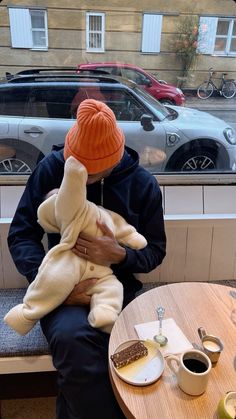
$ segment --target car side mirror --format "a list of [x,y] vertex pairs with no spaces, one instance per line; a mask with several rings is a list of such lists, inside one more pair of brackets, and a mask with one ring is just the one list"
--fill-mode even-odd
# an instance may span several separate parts
[[142,126],[145,131],[151,131],[155,129],[155,127],[153,123],[153,119],[152,116],[151,116],[147,114],[143,114],[140,121]]
[[151,87],[152,85],[152,83],[150,79],[146,78],[144,81],[144,85],[148,86],[146,87]]

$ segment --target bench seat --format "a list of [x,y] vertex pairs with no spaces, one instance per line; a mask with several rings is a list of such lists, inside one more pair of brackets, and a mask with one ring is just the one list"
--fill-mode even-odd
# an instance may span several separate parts
[[4,323],[3,319],[6,313],[15,305],[21,303],[25,294],[26,290],[25,288],[15,288],[11,289],[0,289],[0,358],[0,374],[24,373],[29,372],[55,371],[53,366],[49,348],[46,339],[43,334],[39,322],[36,325],[26,336],[21,336],[11,329]]

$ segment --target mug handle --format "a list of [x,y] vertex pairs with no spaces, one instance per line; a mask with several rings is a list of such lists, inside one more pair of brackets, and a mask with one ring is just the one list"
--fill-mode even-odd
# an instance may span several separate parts
[[[180,363],[180,362],[179,358],[173,355],[171,355],[166,358],[166,360],[167,364],[172,371],[173,372],[177,375]],[[178,368],[174,365],[175,364],[177,364]]]
[[206,332],[204,328],[203,327],[199,327],[198,329],[198,333],[201,340],[202,340],[203,337],[206,336]]

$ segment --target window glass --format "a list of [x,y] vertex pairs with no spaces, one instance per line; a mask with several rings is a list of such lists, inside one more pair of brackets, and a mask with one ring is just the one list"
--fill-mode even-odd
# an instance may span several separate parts
[[43,48],[47,47],[47,35],[46,26],[45,11],[39,10],[30,10],[31,23],[32,37],[32,43],[33,48]]
[[[138,142],[152,151],[158,149],[165,158],[159,166],[150,164],[149,171],[160,174],[189,172],[200,174],[234,174],[236,169],[236,136],[234,82],[229,82],[220,89],[222,72],[228,73],[224,78],[236,80],[236,72],[232,56],[236,55],[236,17],[232,17],[232,8],[225,3],[224,12],[216,1],[210,11],[196,3],[194,11],[187,4],[185,10],[172,2],[160,9],[155,2],[145,2],[141,11],[133,1],[127,8],[125,2],[72,2],[64,2],[62,8],[44,1],[41,8],[31,0],[23,8],[18,0],[13,0],[10,6],[0,0],[0,12],[9,24],[4,26],[1,53],[2,60],[0,77],[4,78],[5,72],[14,73],[21,70],[36,71],[41,68],[38,75],[21,74],[16,81],[10,80],[12,76],[8,73],[8,82],[0,84],[0,135],[0,142],[5,144],[10,141],[15,147],[20,161],[23,155],[31,155],[36,144],[42,154],[49,152],[52,142],[62,142],[68,129],[74,122],[79,104],[86,98],[93,98],[107,103],[113,111],[127,138],[127,145]],[[98,75],[97,71],[71,75],[66,79],[59,74],[55,80],[55,70],[90,63],[107,73]],[[208,78],[208,70],[211,65],[215,73],[212,80],[216,86],[204,83]],[[157,83],[152,77],[148,83],[148,73],[153,74],[164,83]],[[221,109],[210,106],[214,98],[221,105]],[[200,85],[205,100],[196,95]],[[109,79],[109,74],[122,77],[122,85],[115,76]],[[48,29],[50,33],[50,43],[48,46]],[[206,98],[212,88],[212,97]],[[27,163],[31,168],[33,163],[28,159]],[[47,68],[49,73],[42,73]],[[148,160],[153,161],[148,154]]]
[[233,34],[232,32],[233,36],[236,36],[236,20],[234,20],[233,23]]
[[57,87],[49,87],[33,88],[30,94],[28,107],[27,108],[27,116],[31,117],[46,118],[54,118],[71,119],[72,117],[71,105],[76,89],[74,88],[62,88],[55,86]]
[[215,52],[224,52],[226,49],[227,39],[225,38],[217,37],[216,39],[215,48]]
[[143,84],[147,83],[147,77],[141,73],[128,68],[122,68],[122,75],[125,77],[134,81],[138,84],[141,85],[145,85]]
[[0,89],[0,117],[1,115],[12,116],[24,116],[25,112],[25,108],[27,103],[28,97],[29,89],[25,88],[26,87],[22,88],[12,86],[12,88],[10,89]]
[[236,38],[233,38],[231,41],[230,51],[232,52],[236,52]]
[[217,31],[217,35],[226,35],[226,36],[228,35],[229,23],[229,22],[225,20],[220,20],[219,18],[218,22]]
[[226,19],[218,19],[217,29],[215,41],[215,51],[216,53],[228,55],[233,53],[236,52],[235,48],[235,44],[234,40],[236,36],[235,35],[235,20],[233,19],[228,19],[224,18]]
[[44,13],[45,13],[44,11],[36,10],[30,10],[31,20],[32,28],[37,29],[45,29]]

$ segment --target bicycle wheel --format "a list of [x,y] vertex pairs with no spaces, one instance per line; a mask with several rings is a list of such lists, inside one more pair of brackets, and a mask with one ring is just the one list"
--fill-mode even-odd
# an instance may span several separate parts
[[213,94],[214,88],[211,82],[208,82],[206,81],[200,85],[197,90],[197,94],[200,99],[204,99],[203,100],[208,98]]
[[236,86],[234,82],[234,81],[229,80],[231,81],[225,81],[222,87],[222,94],[225,98],[229,99],[233,98],[236,92]]

